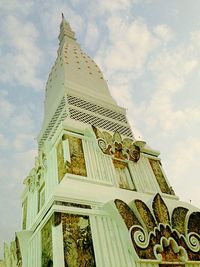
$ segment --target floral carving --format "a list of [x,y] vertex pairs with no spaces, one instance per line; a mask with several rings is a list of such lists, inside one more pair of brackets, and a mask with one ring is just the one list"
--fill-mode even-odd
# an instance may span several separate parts
[[17,267],[22,267],[22,258],[20,246],[19,241],[17,236],[16,235],[15,241],[16,245],[16,249],[17,263]]
[[23,209],[23,214],[22,229],[25,230],[26,228],[27,214],[27,206],[28,202],[27,204],[28,201],[27,196],[26,198],[22,205]]
[[61,218],[63,229],[64,253],[65,265],[67,267],[72,267],[76,266],[83,267],[96,267],[93,248],[91,232],[89,218],[88,216],[77,215],[71,214],[66,214],[62,213]]
[[188,212],[188,209],[183,207],[178,207],[174,209],[172,215],[172,225],[173,229],[176,229],[179,233],[184,235],[186,230],[185,227],[185,219]]
[[42,252],[42,267],[46,267],[51,261],[53,264],[53,255],[52,238],[52,217],[45,225],[42,229],[41,234]]
[[116,131],[113,135],[113,136],[107,132],[104,131],[102,132],[95,127],[93,125],[93,130],[95,134],[98,141],[98,145],[104,154],[107,154],[112,156],[115,158],[123,160],[129,160],[135,162],[137,162],[140,158],[140,149],[144,144],[144,142],[140,141],[135,141],[129,138],[124,138],[123,140],[120,134],[120,133]]
[[161,165],[160,161],[151,159],[149,159],[149,163],[150,163],[152,169],[157,181],[159,186],[162,193],[170,194],[174,195],[174,193],[173,189],[169,187],[164,176],[160,165]]
[[[87,176],[86,166],[85,161],[82,143],[82,140],[79,138],[64,134],[61,141],[58,143],[57,148],[57,152],[58,172],[58,177],[59,181],[61,181],[66,173],[69,173],[82,176]],[[68,140],[69,144],[70,162],[68,161],[65,162],[64,159],[63,142],[64,140]]]
[[[173,210],[171,220],[167,206],[159,194],[157,194],[154,198],[152,205],[153,209],[153,214],[145,203],[140,200],[135,200],[134,202],[138,212],[135,212],[125,203],[119,200],[115,200],[115,204],[129,231],[132,241],[133,246],[138,255],[139,258],[144,259],[158,260],[164,262],[179,262],[181,263],[189,261],[200,261],[200,238],[199,231],[200,229],[199,224],[200,212],[194,212],[190,214],[188,223],[186,219],[186,214],[190,211],[183,207],[178,207]],[[144,223],[137,223],[142,220]]]
[[140,225],[140,224],[137,218],[134,213],[128,205],[124,202],[122,200],[116,199],[115,202],[115,204],[126,225],[128,229],[130,229],[132,225]]

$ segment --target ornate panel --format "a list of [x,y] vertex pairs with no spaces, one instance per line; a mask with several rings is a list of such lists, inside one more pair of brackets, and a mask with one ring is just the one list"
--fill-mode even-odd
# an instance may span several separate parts
[[15,238],[16,248],[16,253],[17,263],[17,267],[22,267],[22,257],[20,247],[19,241],[17,237]]
[[172,215],[172,227],[178,231],[179,233],[184,234],[185,234],[186,229],[185,228],[185,221],[186,215],[188,211],[188,209],[186,208],[180,207],[178,207],[174,209]]
[[[200,212],[195,212],[191,213],[188,222],[186,219],[187,209],[183,207],[177,207],[173,210],[171,220],[167,206],[159,194],[157,194],[154,198],[152,205],[153,211],[152,215],[147,205],[140,200],[135,200],[137,211],[134,212],[127,204],[119,200],[115,201],[116,208],[117,208],[129,231],[128,232],[132,240],[133,247],[139,258],[144,259],[158,260],[164,263],[172,263],[172,267],[174,262],[178,266],[180,265],[176,263],[182,264],[188,261],[200,261],[200,239],[199,230]],[[138,224],[137,219],[139,214],[143,222],[142,224]]]
[[170,219],[168,209],[160,195],[161,194],[156,194],[156,195],[153,201],[153,209],[156,219],[158,223],[169,224],[170,224]]
[[122,139],[122,137],[118,131],[117,131],[112,135],[109,133],[105,131],[102,132],[95,127],[93,125],[93,130],[95,134],[98,141],[98,145],[104,154],[107,154],[112,156],[117,159],[125,160],[129,160],[135,162],[137,162],[140,158],[140,146],[145,144],[142,142],[138,142],[136,146],[136,144],[133,139],[127,138]]
[[126,225],[129,230],[132,227],[130,226],[137,225],[141,225],[139,221],[132,210],[131,209],[126,203],[121,200],[117,199],[115,200],[115,204]]
[[160,166],[161,163],[157,160],[149,159],[150,164],[157,181],[162,193],[170,194],[174,194],[174,193],[170,187],[168,185],[166,181]]
[[58,201],[54,201],[53,205],[54,204],[55,205],[59,205],[71,207],[82,208],[87,209],[91,209],[91,206],[89,205],[76,203],[68,202]]
[[196,232],[199,236],[200,234],[200,212],[194,212],[190,215],[188,225],[188,231],[191,232]]
[[148,231],[150,231],[154,229],[156,225],[156,224],[155,220],[146,204],[140,200],[138,200],[138,199],[134,201],[138,211],[147,228]]
[[58,143],[57,148],[57,162],[58,174],[58,178],[59,182],[62,180],[66,172],[66,169],[64,159],[64,154],[63,149],[62,140]]
[[42,251],[42,267],[53,266],[53,256],[52,239],[52,219],[49,219],[49,220],[42,229],[41,231],[41,235]]
[[[58,172],[58,176],[59,182],[61,181],[66,173],[69,173],[82,176],[87,176],[86,166],[85,161],[82,143],[82,140],[79,138],[64,134],[62,138],[62,141],[59,142],[57,146],[57,154]],[[69,144],[70,162],[68,161],[64,162],[63,142],[61,142],[65,140],[68,140]]]
[[128,167],[128,163],[124,161],[113,159],[113,164],[115,168],[117,182],[120,188],[129,189],[134,190],[135,189],[135,185],[134,184]]
[[23,214],[22,229],[25,230],[26,228],[27,214],[27,203],[28,201],[26,197],[25,202],[24,200],[22,207],[23,205]]
[[61,218],[63,229],[64,254],[65,260],[65,267],[96,267],[95,260],[93,246],[90,226],[89,217],[87,216],[78,215],[70,214],[66,214],[62,213]]

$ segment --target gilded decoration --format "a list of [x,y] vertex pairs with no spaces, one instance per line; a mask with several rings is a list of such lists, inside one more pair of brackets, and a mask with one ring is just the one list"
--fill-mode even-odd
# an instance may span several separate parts
[[23,209],[23,214],[22,229],[25,230],[26,228],[27,214],[27,196],[26,198],[22,205]]
[[155,228],[156,224],[154,217],[152,215],[150,210],[149,209],[141,200],[138,199],[134,201],[134,202],[141,217],[148,231],[151,231]]
[[200,234],[200,212],[193,212],[190,217],[189,219],[188,226],[188,231],[191,232],[196,232],[199,236]]
[[179,233],[184,235],[185,231],[185,223],[186,215],[188,211],[188,209],[183,207],[178,207],[174,209],[172,215],[172,228],[173,228],[177,229]]
[[53,255],[52,238],[52,219],[49,219],[48,221],[42,229],[41,232],[42,257],[42,267],[45,267],[53,265]]
[[119,199],[116,199],[115,202],[115,204],[126,225],[129,230],[132,227],[130,226],[136,225],[140,225],[140,224],[136,216],[129,206],[126,203]]
[[[117,179],[119,187],[121,188],[128,189],[132,189],[129,183],[133,184],[132,185],[132,187],[134,187],[128,167],[128,163],[120,160],[113,159],[113,164],[115,168],[116,174]],[[129,177],[129,182],[128,180]]]
[[62,213],[61,218],[63,230],[64,253],[65,265],[67,267],[96,267],[93,247],[92,238],[90,224],[88,216],[70,214],[66,214]]
[[54,201],[54,205],[59,205],[71,207],[82,208],[87,209],[91,209],[91,206],[89,205],[77,203],[68,202],[58,201]]
[[[82,139],[65,134],[64,134],[61,141],[58,143],[57,148],[57,152],[58,172],[58,176],[59,182],[61,181],[66,173],[70,173],[76,175],[85,176],[86,178],[87,174],[84,153],[82,143]],[[63,141],[68,140],[69,145],[70,161],[64,161]]]
[[160,195],[158,194],[154,197],[151,210],[145,203],[140,200],[134,200],[135,208],[133,211],[127,204],[120,200],[115,200],[115,204],[118,211],[125,223],[129,231],[133,246],[139,258],[143,259],[158,260],[163,263],[167,262],[183,264],[188,261],[200,261],[200,228],[199,224],[200,218],[200,212],[192,212],[188,217],[189,210],[183,207],[177,207],[172,211],[172,215],[170,216],[167,206]]
[[16,248],[16,253],[17,263],[17,267],[22,267],[22,257],[20,247],[19,241],[17,237],[15,238]]
[[149,163],[150,163],[152,169],[157,181],[159,186],[162,193],[170,194],[174,195],[174,193],[172,189],[172,188],[169,187],[163,174],[162,170],[160,166],[161,165],[160,161],[151,159],[149,159]]
[[44,181],[44,177],[47,170],[47,159],[45,153],[41,151],[37,157],[35,159],[35,164],[34,168],[32,168],[29,174],[24,181],[24,183],[28,186],[29,190],[29,192],[34,192],[34,191],[39,189],[41,185]]
[[[133,139],[127,138],[122,139],[122,137],[119,132],[116,131],[113,135],[105,131],[101,131],[95,127],[93,125],[93,130],[95,134],[98,141],[98,145],[101,150],[104,154],[110,155],[117,159],[125,160],[129,160],[135,162],[137,162],[140,158],[140,148],[139,143],[137,146]],[[140,141],[140,145],[144,145],[144,143]]]

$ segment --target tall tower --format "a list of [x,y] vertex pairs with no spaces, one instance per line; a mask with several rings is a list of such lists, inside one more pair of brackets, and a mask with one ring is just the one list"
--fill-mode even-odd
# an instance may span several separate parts
[[[16,232],[16,239],[13,245],[13,255],[6,247],[5,256],[6,266],[41,267],[53,266],[58,267],[124,267],[135,266],[139,267],[200,266],[200,211],[189,204],[181,202],[173,191],[165,175],[159,156],[159,152],[147,146],[145,142],[136,140],[133,135],[126,117],[126,110],[118,106],[110,94],[107,84],[100,69],[92,59],[82,51],[70,26],[62,15],[62,21],[60,26],[59,43],[57,58],[50,72],[46,86],[44,120],[38,139],[39,148],[34,167],[24,181],[25,189],[22,195],[23,210],[22,231]],[[10,258],[15,254],[15,260]]]

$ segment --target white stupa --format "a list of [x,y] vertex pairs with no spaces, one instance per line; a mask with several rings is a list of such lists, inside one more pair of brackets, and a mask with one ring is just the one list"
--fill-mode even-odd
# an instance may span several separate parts
[[38,156],[35,161],[35,165],[24,181],[25,187],[22,197],[23,218],[22,223],[22,230],[16,233],[16,238],[9,247],[5,244],[4,259],[0,266],[13,267],[68,267],[159,267],[200,266],[200,210],[188,204],[180,201],[173,191],[162,168],[159,152],[152,149],[144,142],[135,139],[126,117],[126,111],[117,105],[110,93],[106,82],[100,69],[92,59],[82,51],[76,40],[75,35],[63,15],[60,27],[59,44],[56,61],[50,72],[46,87],[44,119],[38,139]]

